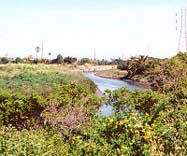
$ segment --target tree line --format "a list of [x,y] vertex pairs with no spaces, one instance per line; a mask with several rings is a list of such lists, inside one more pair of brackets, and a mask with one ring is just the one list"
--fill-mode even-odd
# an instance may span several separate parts
[[27,57],[23,58],[19,57],[13,58],[4,57],[0,57],[0,64],[14,63],[17,64],[23,63],[28,64],[36,64],[40,63],[49,64],[74,64],[83,65],[87,63],[87,64],[102,65],[110,65],[119,64],[121,60],[120,58],[118,59],[110,59],[112,60],[100,59],[94,60],[90,58],[86,57],[79,59],[75,57],[68,56],[64,57],[60,54],[59,54],[55,57],[57,58],[50,59],[42,58],[44,59],[33,58],[31,55]]

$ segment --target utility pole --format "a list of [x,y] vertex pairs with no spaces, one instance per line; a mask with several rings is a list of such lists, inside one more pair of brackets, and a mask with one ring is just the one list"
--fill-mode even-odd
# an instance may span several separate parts
[[36,53],[36,59],[38,59],[38,54],[40,51],[40,47],[38,45],[35,49]]
[[[186,26],[187,10],[185,9],[181,9],[178,17],[178,13],[176,13],[176,31],[180,30],[179,31],[179,37],[177,51],[180,52],[178,51],[183,51],[187,52],[187,31]],[[180,22],[177,21],[179,20]]]
[[125,56],[123,52],[122,51],[122,56],[121,54],[122,58],[120,59],[125,60]]
[[96,48],[94,48],[94,63],[96,60]]
[[42,39],[42,43],[41,54],[41,59],[43,59],[43,41]]

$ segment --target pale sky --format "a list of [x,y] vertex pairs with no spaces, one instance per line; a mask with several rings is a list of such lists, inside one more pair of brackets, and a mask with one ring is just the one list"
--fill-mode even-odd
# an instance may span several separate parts
[[44,53],[47,58],[48,52],[51,52],[53,57],[57,57],[57,54],[62,54],[63,56],[86,57],[94,58],[94,48],[96,48],[96,57],[99,59],[106,59],[122,57],[126,58],[133,55],[146,55],[158,57],[170,57],[176,54],[178,38],[178,33],[176,30],[176,13],[186,6],[187,0],[0,0],[0,56],[5,56],[7,53],[9,57],[14,57],[18,56],[23,57],[30,55],[35,56],[35,46],[41,46],[42,39],[44,42]]

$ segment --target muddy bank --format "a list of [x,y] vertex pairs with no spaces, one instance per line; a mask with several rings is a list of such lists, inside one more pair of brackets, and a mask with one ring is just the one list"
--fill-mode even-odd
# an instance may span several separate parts
[[148,81],[143,81],[140,79],[136,78],[136,80],[134,79],[127,79],[123,78],[127,75],[127,71],[123,70],[116,69],[112,69],[110,70],[101,71],[97,72],[94,72],[95,75],[99,77],[111,79],[115,79],[124,81],[130,84],[131,85],[132,85],[142,88],[146,89],[150,89],[150,83],[146,82]]
[[127,75],[127,71],[123,71],[118,69],[112,69],[103,71],[95,72],[95,75],[100,77],[112,79],[120,79],[124,78],[125,75]]
[[150,83],[144,81],[138,80],[128,79],[124,79],[124,76],[112,77],[111,76],[98,74],[98,72],[96,72],[95,75],[99,77],[111,79],[121,80],[126,82],[131,85],[132,85],[145,89],[151,89]]
[[129,79],[120,79],[132,85],[146,89],[151,89],[150,83],[141,81],[137,81]]

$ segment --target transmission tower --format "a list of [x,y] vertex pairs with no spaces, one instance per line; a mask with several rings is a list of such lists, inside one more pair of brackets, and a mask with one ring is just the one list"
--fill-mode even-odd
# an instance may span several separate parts
[[187,10],[185,9],[181,9],[179,15],[177,12],[176,15],[176,30],[179,31],[179,36],[178,45],[177,49],[179,53],[179,51],[183,51],[187,52],[187,31],[186,26]]

